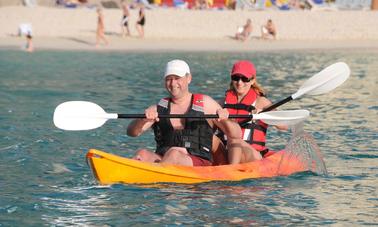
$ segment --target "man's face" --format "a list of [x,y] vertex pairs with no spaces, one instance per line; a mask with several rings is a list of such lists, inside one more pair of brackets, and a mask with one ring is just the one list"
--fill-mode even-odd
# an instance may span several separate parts
[[188,87],[191,81],[191,75],[187,74],[186,76],[182,77],[180,77],[176,75],[169,75],[165,77],[165,86],[167,90],[171,95],[174,98],[179,98],[183,96],[189,91]]

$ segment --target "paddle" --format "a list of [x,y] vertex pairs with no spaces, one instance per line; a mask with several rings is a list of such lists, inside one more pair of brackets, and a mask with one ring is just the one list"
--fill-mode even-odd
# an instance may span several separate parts
[[[128,118],[145,118],[145,114],[127,114],[107,113],[98,105],[94,103],[85,101],[68,101],[70,102],[65,102],[57,106],[55,110],[53,120],[56,127],[66,130],[88,130],[100,127],[109,119]],[[258,120],[262,120],[268,124],[275,125],[285,124],[288,125],[292,125],[305,120],[309,115],[309,111],[305,110],[293,110],[291,111],[275,111],[267,113],[263,113],[250,115],[230,115],[229,118],[252,118]],[[202,118],[211,119],[218,118],[218,115],[214,114],[201,116],[194,116],[178,114],[170,114],[168,115],[160,115],[159,118]]]
[[342,62],[338,62],[331,65],[327,67],[307,80],[299,89],[296,93],[264,109],[259,113],[270,111],[290,101],[298,98],[305,94],[313,95],[317,95],[326,93],[334,89],[343,83],[347,80],[350,74],[350,69],[346,63]]

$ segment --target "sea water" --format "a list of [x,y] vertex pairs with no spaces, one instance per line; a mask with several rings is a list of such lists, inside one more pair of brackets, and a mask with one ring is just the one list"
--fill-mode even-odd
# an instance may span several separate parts
[[[30,54],[18,51],[1,50],[0,56],[0,226],[37,226],[88,225],[92,226],[173,225],[243,225],[336,225],[340,226],[363,225],[376,225],[378,221],[378,198],[377,194],[378,176],[378,91],[377,87],[378,55],[376,51],[331,51],[234,53],[129,53],[40,51]],[[74,132],[61,130],[54,127],[52,118],[55,107],[62,102],[72,100],[84,100],[97,103],[109,113],[143,113],[144,109],[166,95],[162,80],[165,63],[175,58],[184,59],[189,63],[193,76],[191,91],[205,93],[217,99],[222,97],[228,86],[230,69],[236,60],[247,59],[254,61],[258,71],[257,78],[268,93],[268,98],[275,102],[294,93],[309,78],[330,64],[341,61],[346,62],[352,70],[350,78],[342,85],[329,93],[317,96],[306,95],[283,106],[280,110],[299,109],[309,109],[312,115],[305,123],[305,130],[314,137],[323,153],[329,175],[319,175],[312,173],[301,173],[286,177],[228,182],[215,182],[192,185],[166,184],[141,186],[135,185],[124,185],[100,186],[93,177],[85,160],[85,155],[89,148],[97,148],[123,156],[130,157],[135,149],[146,147],[151,149],[155,146],[151,131],[138,138],[127,137],[125,131],[129,120],[114,120],[95,130]],[[269,146],[274,149],[282,149],[290,137],[290,133],[277,131],[272,128],[269,132]]]

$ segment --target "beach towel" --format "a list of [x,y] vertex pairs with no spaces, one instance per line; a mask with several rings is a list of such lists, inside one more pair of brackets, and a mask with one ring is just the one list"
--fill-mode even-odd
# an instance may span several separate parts
[[37,4],[36,0],[24,0],[23,2],[25,6],[30,7],[35,7]]
[[26,35],[32,35],[32,25],[29,23],[23,23],[19,25],[18,30],[18,34],[19,36]]

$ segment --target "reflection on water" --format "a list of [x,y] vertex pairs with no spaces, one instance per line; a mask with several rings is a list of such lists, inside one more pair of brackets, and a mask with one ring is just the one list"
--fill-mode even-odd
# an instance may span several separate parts
[[[45,221],[51,225],[75,225],[95,223],[98,221],[102,222],[106,222],[111,213],[108,211],[110,207],[106,202],[107,198],[108,199],[106,195],[96,195],[95,197],[66,199],[60,198],[48,198],[42,197],[42,206],[47,210],[46,214],[43,214],[41,218]],[[65,216],[55,216],[56,211]],[[51,210],[53,214],[50,216],[48,210]],[[70,196],[76,196],[75,194]]]
[[[321,52],[228,53],[196,54],[186,53],[137,54],[115,53],[37,52],[32,55],[4,50],[0,55],[0,105],[2,109],[0,131],[0,226],[46,225],[126,226],[135,225],[292,225],[373,225],[377,223],[378,135],[377,118],[378,114],[377,91],[378,55],[374,52]],[[69,100],[85,100],[97,103],[108,112],[125,113],[139,113],[165,95],[162,78],[165,63],[173,58],[180,58],[189,61],[193,75],[191,86],[193,92],[203,92],[220,99],[228,86],[229,72],[234,61],[241,59],[252,59],[257,67],[259,81],[268,92],[268,98],[275,102],[296,92],[304,81],[330,64],[340,61],[348,63],[352,71],[351,77],[344,84],[328,94],[317,96],[305,96],[286,104],[280,109],[309,109],[312,115],[305,123],[305,129],[312,134],[324,156],[326,166],[329,174],[325,176],[306,172],[287,177],[229,182],[216,182],[193,185],[164,184],[160,185],[126,185],[100,186],[94,181],[85,162],[85,152],[90,148],[97,148],[125,156],[131,156],[134,150],[141,147],[154,148],[152,132],[137,138],[130,138],[125,135],[125,128],[129,120],[108,121],[103,127],[91,131],[77,132],[65,132],[55,128],[52,123],[53,110],[59,103]],[[284,148],[290,135],[273,129],[269,131],[269,146],[276,150]]]

